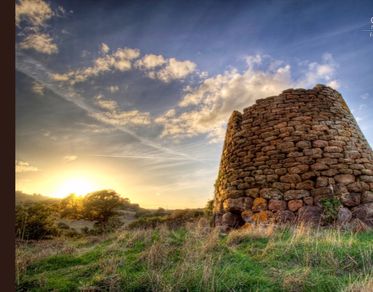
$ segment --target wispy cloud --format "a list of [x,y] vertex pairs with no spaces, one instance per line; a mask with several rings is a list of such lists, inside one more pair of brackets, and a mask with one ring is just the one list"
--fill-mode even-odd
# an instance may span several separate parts
[[96,96],[96,104],[104,111],[96,112],[91,112],[89,115],[102,122],[107,124],[114,125],[123,126],[128,124],[141,125],[146,125],[150,124],[150,116],[149,112],[141,112],[137,110],[123,111],[120,108],[118,104],[115,100],[110,99],[106,99],[101,96]]
[[104,54],[107,54],[108,53],[110,49],[108,45],[104,43],[102,43],[100,47],[100,51]]
[[118,92],[119,91],[119,87],[115,85],[112,85],[108,87],[108,91],[112,93]]
[[140,52],[138,49],[126,48],[119,48],[111,54],[108,54],[109,50],[105,46],[103,50],[101,47],[101,51],[105,54],[93,60],[92,66],[90,66],[69,71],[65,73],[52,73],[51,76],[53,80],[60,81],[68,81],[72,85],[78,83],[83,82],[92,77],[101,75],[107,72],[120,71],[129,71],[132,67],[132,60],[139,58]]
[[16,169],[16,173],[33,172],[39,171],[40,170],[36,167],[29,164],[28,162],[24,161],[17,161],[16,159],[15,165]]
[[40,95],[44,95],[44,92],[45,88],[41,83],[34,81],[32,85],[32,91]]
[[63,160],[67,162],[71,162],[76,160],[79,158],[75,155],[67,155],[63,157]]
[[153,79],[157,79],[163,82],[167,83],[173,80],[181,80],[185,78],[196,71],[196,64],[189,60],[178,60],[175,58],[170,58],[168,59],[161,55],[148,54],[139,59],[141,53],[139,49],[133,48],[119,48],[110,54],[110,47],[106,44],[102,43],[100,47],[101,55],[92,60],[93,65],[83,68],[74,69],[64,73],[55,73],[51,74],[52,79],[62,82],[68,82],[72,85],[83,82],[92,77],[98,76],[107,73],[119,71],[120,72],[128,71],[134,68],[140,70],[144,71],[146,76]]

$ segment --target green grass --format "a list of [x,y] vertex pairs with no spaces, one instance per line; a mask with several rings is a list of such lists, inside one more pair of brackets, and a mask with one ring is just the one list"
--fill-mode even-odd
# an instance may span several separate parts
[[164,226],[153,229],[122,230],[108,235],[71,239],[59,238],[52,240],[18,244],[17,249],[17,291],[187,291],[373,291],[373,232],[354,233],[330,229],[314,229],[303,226],[287,227],[266,226],[234,231],[223,237],[201,221],[199,224],[190,224],[172,231]]

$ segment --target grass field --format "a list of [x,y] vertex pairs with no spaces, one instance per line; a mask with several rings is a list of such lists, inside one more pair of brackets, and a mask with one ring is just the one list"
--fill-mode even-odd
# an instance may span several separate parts
[[373,291],[373,232],[354,233],[330,229],[314,229],[300,225],[293,227],[280,227],[271,226],[233,231],[224,237],[210,228],[205,219],[174,230],[162,226],[154,229],[121,230],[107,235],[75,238],[58,238],[51,240],[18,243],[16,253],[17,291],[253,291]]

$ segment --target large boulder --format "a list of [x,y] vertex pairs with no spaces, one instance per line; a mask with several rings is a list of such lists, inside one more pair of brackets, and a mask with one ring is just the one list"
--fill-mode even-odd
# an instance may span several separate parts
[[341,207],[338,212],[337,220],[337,224],[342,225],[343,225],[349,222],[352,218],[352,213],[348,208],[342,207]]
[[367,203],[354,207],[352,210],[352,214],[354,218],[358,218],[359,219],[370,226],[373,226],[373,203]]
[[283,211],[279,211],[274,214],[275,221],[280,224],[283,223],[291,223],[295,221],[296,217],[294,213],[288,210],[281,210]]
[[322,210],[322,208],[318,206],[302,206],[298,211],[298,219],[299,221],[311,224],[319,224],[321,220]]

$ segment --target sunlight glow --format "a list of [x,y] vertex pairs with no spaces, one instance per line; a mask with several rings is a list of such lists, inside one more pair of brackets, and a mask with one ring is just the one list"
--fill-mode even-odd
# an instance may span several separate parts
[[79,178],[74,178],[68,179],[64,181],[59,185],[57,187],[55,192],[53,193],[53,197],[56,197],[61,198],[66,196],[69,194],[73,193],[77,195],[84,195],[90,192],[96,191],[97,190],[101,188],[98,185],[91,181],[87,179],[82,177],[77,177]]

